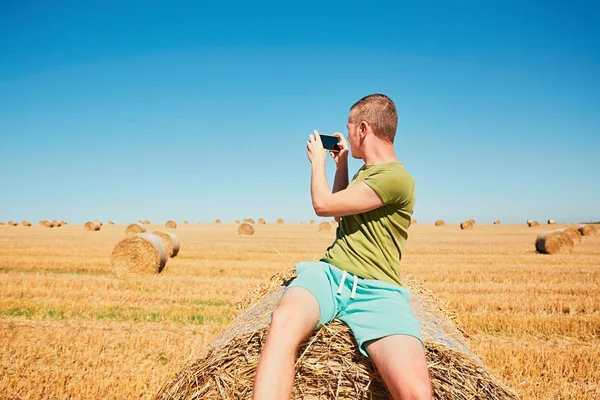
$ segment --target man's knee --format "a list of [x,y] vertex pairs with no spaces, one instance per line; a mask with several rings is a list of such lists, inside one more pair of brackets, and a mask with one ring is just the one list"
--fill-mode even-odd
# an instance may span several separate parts
[[272,315],[272,319],[269,331],[269,335],[276,335],[279,342],[280,341],[285,341],[295,345],[299,344],[316,325],[316,321],[311,321],[305,318],[299,318],[298,313],[293,310],[293,307],[282,305],[275,310]]
[[412,382],[408,391],[406,398],[412,400],[431,400],[433,396],[433,392],[431,382],[429,378],[427,379],[419,379]]

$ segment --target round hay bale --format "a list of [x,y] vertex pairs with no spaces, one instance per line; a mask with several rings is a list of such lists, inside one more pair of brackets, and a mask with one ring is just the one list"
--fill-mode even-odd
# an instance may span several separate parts
[[0,221],[0,226],[4,225],[6,224],[2,221]]
[[240,220],[235,220],[235,224],[240,224]]
[[56,227],[62,227],[62,223],[61,221],[53,220],[52,222],[55,228]]
[[535,227],[539,226],[539,223],[537,221],[533,220],[528,220],[527,226],[528,225],[530,227]]
[[219,219],[216,219],[215,222],[215,224],[220,224],[223,222]]
[[151,224],[152,223],[148,220],[144,220],[143,223],[147,225]]
[[529,219],[526,221],[528,225],[530,223],[533,222],[535,222],[533,221],[535,220]]
[[547,224],[551,225],[556,223],[555,220],[551,219],[548,219]]
[[131,236],[139,233],[143,233],[147,231],[143,224],[139,223],[133,223],[128,225],[125,232],[126,236]]
[[[290,271],[276,275],[251,292],[238,306],[238,317],[213,342],[208,344],[196,360],[188,364],[169,382],[161,388],[155,398],[159,400],[167,400],[233,398],[251,398],[256,368],[270,321],[270,316],[277,306],[285,289],[295,274]],[[439,299],[414,282],[407,282],[411,291],[410,302],[414,315],[419,321],[425,344],[425,351],[434,391],[434,399],[495,399],[514,400],[518,399],[515,393],[492,375],[479,358],[470,350],[460,329],[452,321],[453,315],[445,309]],[[298,348],[292,399],[391,399],[390,395],[370,358],[364,357],[360,352],[348,327],[337,319],[326,327],[314,330]]]
[[413,224],[417,224],[417,220],[415,219],[413,220],[411,220],[411,226]]
[[53,228],[54,227],[54,223],[51,221],[46,220],[42,220],[41,222],[40,220],[40,225],[43,227],[49,228]]
[[84,226],[84,230],[89,231],[99,231],[101,227],[101,225],[96,221],[87,221]]
[[328,222],[324,221],[320,223],[318,227],[318,231],[331,231],[331,224]]
[[470,224],[475,225],[475,223],[476,223],[474,219],[470,219],[465,222],[467,222],[472,223]]
[[563,232],[571,238],[575,246],[576,245],[580,245],[582,241],[582,237],[580,233],[576,228],[571,227],[569,228],[564,228],[556,230],[559,231]]
[[183,224],[189,224],[189,223],[186,219],[185,221],[184,219]]
[[284,224],[284,220],[282,218],[278,218],[280,219],[277,219],[277,224]]
[[103,222],[100,220],[93,220],[96,222],[101,226],[103,226]]
[[23,222],[22,220],[22,225],[26,227],[29,227],[33,225],[28,221],[24,220]]
[[119,277],[125,273],[149,273],[156,274],[161,272],[165,267],[168,257],[167,246],[161,237],[150,233],[141,233],[136,235],[125,238],[118,242],[114,248],[111,255],[111,266],[116,274]]
[[497,220],[493,222],[494,225],[498,225],[502,223],[498,220]]
[[177,223],[175,221],[171,220],[170,220],[165,223],[165,227],[168,228],[173,229],[177,228]]
[[310,220],[309,223],[309,224],[313,224],[316,222],[314,220]]
[[238,235],[253,235],[255,232],[255,230],[252,224],[247,223],[243,223],[238,226]]
[[154,231],[153,234],[157,235],[164,241],[167,248],[168,256],[172,258],[177,256],[180,249],[180,241],[178,237],[174,234],[170,232],[162,231]]
[[445,222],[442,220],[438,220],[435,222],[435,226],[445,226]]
[[112,220],[107,223],[110,225],[114,225],[114,220],[113,222]]
[[61,221],[61,225],[64,225],[62,226],[67,225],[67,222],[65,221]]
[[596,235],[597,230],[595,226],[590,224],[585,224],[587,225],[581,225],[578,229],[578,230],[582,237],[583,236],[591,236]]
[[462,222],[460,225],[460,227],[462,230],[473,229],[474,224],[473,220],[469,220]]
[[563,231],[558,230],[554,231],[542,232],[536,239],[535,246],[538,253],[547,254],[554,254],[564,252],[568,252],[572,250],[574,246],[574,243],[571,237]]
[[15,221],[12,221],[12,220],[8,222],[8,225],[11,226],[16,226],[20,225]]
[[266,222],[264,218],[258,218],[257,223],[260,224],[266,224]]
[[243,223],[246,223],[255,224],[255,223],[254,219],[250,218],[247,218],[243,220]]

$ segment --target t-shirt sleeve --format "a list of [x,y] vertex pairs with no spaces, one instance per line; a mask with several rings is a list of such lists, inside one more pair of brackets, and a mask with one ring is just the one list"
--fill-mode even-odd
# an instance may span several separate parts
[[364,182],[376,192],[384,204],[390,204],[407,205],[411,203],[414,195],[414,179],[409,174],[405,173],[401,170],[388,170],[382,169],[380,170],[375,170],[364,179]]

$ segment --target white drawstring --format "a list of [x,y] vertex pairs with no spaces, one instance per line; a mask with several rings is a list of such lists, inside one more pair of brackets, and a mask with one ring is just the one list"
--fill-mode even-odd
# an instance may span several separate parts
[[342,276],[340,284],[337,291],[337,294],[341,294],[342,292],[345,281],[347,275],[347,271],[344,270]]
[[355,274],[354,276],[353,285],[350,297],[352,300],[355,296],[358,282],[358,278]]

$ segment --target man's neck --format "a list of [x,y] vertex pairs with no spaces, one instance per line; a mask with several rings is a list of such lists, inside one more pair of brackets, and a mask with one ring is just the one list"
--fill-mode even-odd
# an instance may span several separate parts
[[366,151],[363,157],[363,161],[368,165],[379,164],[390,162],[398,161],[398,160],[394,152],[393,145],[389,144],[391,145],[382,146],[376,149],[372,149],[371,151]]

